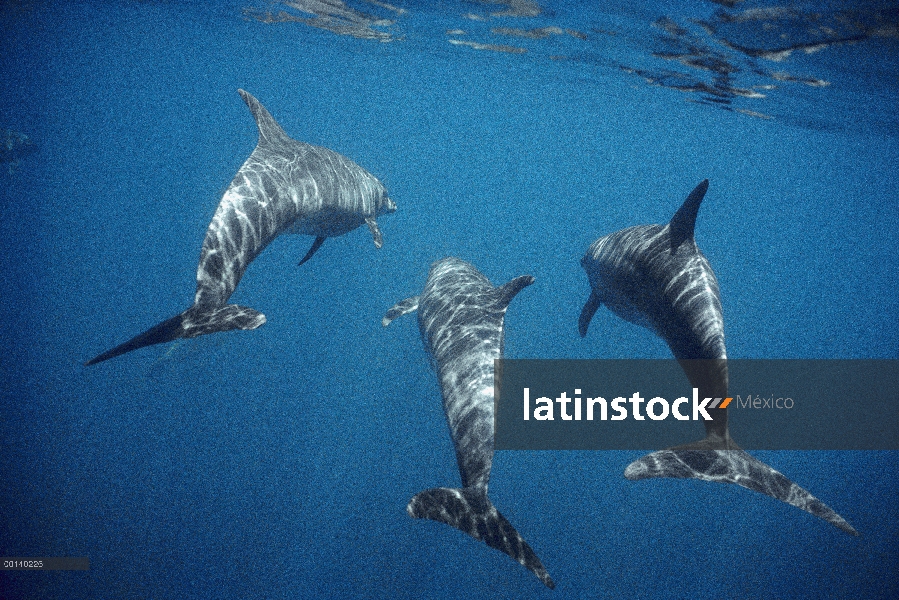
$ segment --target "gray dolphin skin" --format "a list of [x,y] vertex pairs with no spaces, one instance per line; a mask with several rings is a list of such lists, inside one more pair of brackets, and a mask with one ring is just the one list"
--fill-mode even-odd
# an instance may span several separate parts
[[[600,305],[604,304],[622,319],[649,328],[665,341],[683,368],[692,386],[699,389],[700,397],[726,398],[728,389],[728,374],[723,319],[718,282],[708,261],[696,245],[694,231],[697,213],[708,188],[708,180],[704,180],[693,190],[668,224],[630,227],[600,238],[589,247],[581,263],[589,278],[591,293],[579,317],[579,333],[585,337],[590,322]],[[713,420],[705,422],[706,439],[647,455],[630,464],[623,475],[631,480],[661,477],[690,478],[736,484],[770,496],[806,511],[853,535],[859,533],[833,510],[777,471],[740,449],[729,436],[726,408],[713,411]]]
[[420,333],[438,376],[446,415],[454,445],[463,488],[431,488],[414,496],[406,508],[411,517],[432,519],[452,526],[510,556],[532,572],[550,589],[556,586],[536,554],[511,524],[492,504],[487,494],[494,449],[494,360],[502,357],[504,334],[504,316],[510,302],[521,290],[535,282],[532,276],[521,276],[497,288],[472,265],[456,258],[445,258],[432,264],[423,293],[399,302],[387,312],[381,323],[386,326],[397,317],[417,310]]
[[238,171],[220,202],[206,233],[197,270],[197,285],[194,304],[184,312],[159,324],[128,341],[88,361],[85,365],[92,365],[146,346],[233,329],[253,330],[265,323],[266,317],[255,309],[227,303],[250,263],[281,233],[315,235],[315,242],[299,264],[308,261],[327,238],[340,236],[366,223],[372,234],[376,248],[382,247],[382,236],[376,221],[377,216],[394,212],[397,206],[387,197],[385,188],[376,178],[351,160],[330,150],[291,139],[259,101],[244,90],[237,90],[251,111],[259,129],[258,145]]

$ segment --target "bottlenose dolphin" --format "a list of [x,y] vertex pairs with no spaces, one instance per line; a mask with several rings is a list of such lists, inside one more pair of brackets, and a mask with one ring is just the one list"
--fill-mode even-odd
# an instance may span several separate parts
[[494,449],[494,360],[502,357],[504,334],[504,316],[510,302],[522,289],[535,281],[532,276],[521,276],[497,288],[472,265],[456,258],[444,258],[432,264],[422,295],[402,300],[388,311],[381,322],[385,327],[398,317],[418,309],[419,329],[433,366],[437,372],[442,393],[444,408],[454,445],[463,488],[431,488],[414,496],[407,506],[407,512],[414,518],[427,518],[448,524],[507,554],[531,571],[549,588],[555,588],[554,583],[533,550],[509,522],[492,504],[487,494]]
[[[579,318],[579,333],[585,336],[592,317],[602,303],[626,321],[646,327],[663,339],[683,368],[692,386],[699,389],[700,396],[722,399],[728,395],[728,374],[723,320],[718,282],[708,261],[696,245],[694,231],[697,212],[708,188],[708,180],[703,180],[690,194],[668,224],[630,227],[600,238],[591,245],[581,261],[592,290]],[[854,535],[859,535],[841,516],[782,474],[740,449],[730,437],[727,420],[727,408],[714,410],[713,421],[704,421],[706,436],[704,440],[649,454],[630,464],[625,471],[625,477],[632,480],[660,477],[691,478],[737,484],[773,497],[813,514]]]
[[328,149],[297,141],[289,137],[261,103],[245,90],[237,90],[251,111],[259,129],[258,145],[236,174],[219,204],[206,233],[197,272],[197,287],[193,306],[84,364],[91,365],[149,345],[216,332],[237,329],[252,330],[265,323],[266,317],[255,309],[226,303],[249,265],[280,233],[296,233],[316,236],[314,243],[299,264],[306,263],[328,237],[340,236],[355,229],[364,223],[368,225],[377,248],[382,247],[382,236],[376,221],[377,216],[394,212],[397,206],[387,197],[385,188],[376,178],[351,160]]

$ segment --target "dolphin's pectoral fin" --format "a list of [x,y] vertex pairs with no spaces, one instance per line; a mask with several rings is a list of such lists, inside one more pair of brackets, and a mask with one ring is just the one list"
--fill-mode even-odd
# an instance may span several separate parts
[[675,252],[682,242],[694,238],[695,223],[699,208],[708,188],[709,184],[707,179],[696,186],[669,222],[669,231],[670,235],[671,251]]
[[322,245],[327,238],[322,236],[316,238],[312,245],[310,249],[307,253],[298,264],[299,267],[309,260]]
[[590,322],[598,309],[601,305],[602,301],[599,295],[595,291],[591,291],[591,295],[586,302],[581,312],[578,322],[578,329],[581,337],[585,337],[587,333]]
[[533,573],[550,589],[555,589],[555,584],[537,556],[528,544],[505,517],[493,506],[486,494],[486,490],[475,488],[434,488],[422,492],[413,497],[406,508],[411,517],[429,519],[447,524],[508,555]]
[[374,217],[370,217],[365,219],[365,223],[366,223],[373,236],[374,243],[376,248],[380,249],[383,244],[383,238],[377,223]]
[[382,320],[382,326],[386,327],[395,319],[418,309],[420,296],[416,296],[400,301],[390,309],[389,309]]
[[531,275],[520,276],[506,283],[495,290],[497,304],[502,308],[506,308],[518,293],[526,287],[532,285],[536,279],[532,276]]
[[836,512],[805,490],[771,467],[739,449],[687,449],[685,445],[674,449],[663,450],[649,454],[631,463],[623,473],[628,480],[636,480],[660,477],[689,478],[726,483],[734,483],[748,489],[762,493],[801,509],[832,524],[846,532],[858,536],[858,532]]

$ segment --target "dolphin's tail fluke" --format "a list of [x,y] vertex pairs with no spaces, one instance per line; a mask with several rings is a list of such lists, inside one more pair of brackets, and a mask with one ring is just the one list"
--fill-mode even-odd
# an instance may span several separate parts
[[86,362],[84,366],[89,366],[147,346],[168,342],[180,338],[189,338],[211,333],[236,329],[248,330],[257,328],[267,321],[263,314],[253,309],[237,305],[227,305],[211,309],[202,309],[195,305],[186,311],[159,324],[136,336],[130,340],[111,349]]
[[471,487],[458,489],[444,488],[433,488],[422,492],[413,497],[407,507],[407,511],[413,518],[424,518],[442,522],[462,531],[511,557],[533,573],[550,589],[555,589],[555,584],[537,556],[528,544],[505,517],[493,506],[486,494],[486,490]]
[[740,449],[690,449],[679,447],[649,454],[631,463],[623,473],[628,480],[636,480],[660,477],[689,478],[726,483],[733,483],[778,499],[818,517],[855,536],[860,535],[851,525],[832,509],[776,470]]

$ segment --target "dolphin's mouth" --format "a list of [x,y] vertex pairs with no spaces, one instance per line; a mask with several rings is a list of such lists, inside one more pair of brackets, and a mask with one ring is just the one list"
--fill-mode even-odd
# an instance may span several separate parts
[[396,204],[390,198],[385,196],[383,199],[382,209],[381,214],[389,214],[395,212],[397,208]]

